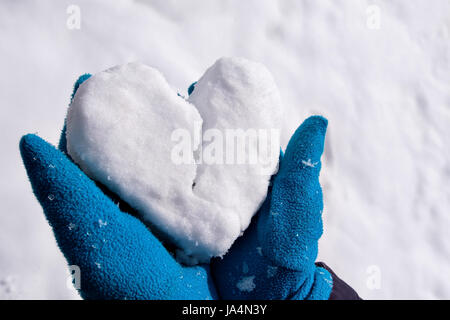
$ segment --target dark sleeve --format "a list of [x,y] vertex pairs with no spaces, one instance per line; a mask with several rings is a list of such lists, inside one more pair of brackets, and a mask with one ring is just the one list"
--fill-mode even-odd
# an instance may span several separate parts
[[353,288],[352,288],[335,274],[325,263],[321,262],[317,262],[315,266],[321,267],[329,271],[332,277],[333,281],[333,286],[331,294],[328,300],[362,300]]

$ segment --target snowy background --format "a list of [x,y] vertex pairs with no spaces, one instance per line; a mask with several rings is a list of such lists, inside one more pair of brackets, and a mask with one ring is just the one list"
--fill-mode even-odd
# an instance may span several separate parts
[[[264,63],[273,74],[279,86],[285,106],[283,145],[307,115],[322,114],[330,120],[321,179],[325,196],[325,233],[321,240],[319,258],[328,264],[365,299],[412,298],[450,298],[450,0],[358,1],[293,0],[243,1],[91,1],[27,1],[1,0],[0,6],[0,120],[1,147],[0,170],[0,298],[78,299],[76,291],[66,286],[68,270],[40,207],[32,194],[18,150],[18,141],[23,134],[35,132],[52,143],[57,143],[74,81],[82,72],[94,73],[117,64],[138,60],[161,70],[172,85],[182,94],[220,56],[241,56]],[[77,5],[81,13],[81,29],[67,28],[69,5]]]

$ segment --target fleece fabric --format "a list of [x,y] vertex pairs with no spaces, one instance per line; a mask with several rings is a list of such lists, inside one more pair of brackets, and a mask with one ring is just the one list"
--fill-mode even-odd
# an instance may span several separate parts
[[[317,299],[329,299],[333,285],[332,277],[327,270],[314,264],[317,254],[318,241],[322,233],[322,194],[319,182],[320,158],[323,150],[327,121],[318,115],[307,119],[295,132],[288,145],[285,155],[280,157],[280,170],[273,178],[265,203],[253,219],[249,228],[234,244],[224,257],[215,259],[209,264],[188,267],[180,265],[152,232],[132,214],[132,210],[85,175],[66,154],[65,134],[64,129],[58,149],[34,134],[25,135],[20,142],[20,151],[35,195],[42,207],[60,248],[70,265],[78,265],[81,275],[80,295],[86,299]],[[90,75],[84,75],[76,82],[74,93],[79,86]],[[190,89],[190,94],[194,89],[194,85]]]
[[300,299],[325,300],[329,298],[334,283],[328,270],[315,265],[318,249],[318,241],[323,232],[322,221],[323,200],[319,179],[321,165],[320,158],[323,151],[327,120],[319,116],[314,116],[305,120],[290,139],[285,155],[280,157],[280,167],[277,175],[273,177],[273,182],[265,202],[244,236],[238,239],[224,258],[214,260],[211,267],[220,296],[226,299]]

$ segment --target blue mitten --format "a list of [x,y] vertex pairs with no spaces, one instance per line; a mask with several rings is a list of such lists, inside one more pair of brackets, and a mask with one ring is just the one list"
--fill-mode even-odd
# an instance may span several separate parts
[[237,240],[223,259],[216,259],[212,262],[211,267],[218,292],[222,299],[328,299],[332,289],[332,277],[328,271],[315,265],[318,249],[318,241],[322,233],[322,212],[323,208],[322,193],[319,181],[319,174],[321,166],[320,158],[323,151],[327,120],[319,116],[314,116],[305,120],[292,137],[287,147],[285,155],[280,157],[280,166],[278,174],[273,177],[271,189],[259,213],[254,217],[250,226],[245,235]]
[[[20,142],[21,154],[34,191],[54,232],[57,241],[69,264],[79,266],[81,271],[81,297],[88,299],[214,299],[219,297],[229,299],[328,299],[332,284],[331,275],[326,270],[313,265],[317,254],[317,244],[322,232],[322,195],[318,179],[327,121],[321,117],[311,117],[302,124],[291,139],[284,158],[280,160],[280,171],[274,178],[273,185],[263,206],[243,236],[239,238],[223,259],[213,259],[211,266],[184,267],[177,263],[162,244],[134,215],[134,211],[99,184],[94,183],[73,163],[66,153],[66,143],[64,129],[62,134],[58,150],[35,135],[25,135]],[[84,75],[76,82],[74,93],[78,87],[90,75]],[[189,91],[195,90],[193,85]]]
[[[92,181],[71,161],[66,153],[65,133],[63,129],[59,150],[35,135],[25,135],[20,142],[20,150],[34,193],[44,210],[47,220],[52,227],[58,244],[70,265],[77,265],[80,269],[81,280],[79,292],[84,299],[215,299],[217,295],[211,279],[209,264],[192,267],[184,267],[177,263],[158,239],[135,217],[121,209],[116,203],[117,199]],[[74,92],[88,76],[84,75],[77,81]]]

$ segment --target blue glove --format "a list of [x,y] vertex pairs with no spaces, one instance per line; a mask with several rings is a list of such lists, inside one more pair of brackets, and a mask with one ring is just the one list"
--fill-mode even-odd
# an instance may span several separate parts
[[332,278],[328,271],[315,265],[318,251],[318,241],[322,233],[322,216],[323,205],[321,188],[319,182],[320,158],[323,151],[327,120],[319,116],[314,116],[305,120],[292,137],[287,147],[285,155],[280,157],[280,170],[272,179],[272,186],[264,203],[259,212],[252,220],[251,224],[245,234],[235,242],[223,259],[213,259],[211,266],[213,276],[221,298],[228,299],[285,299],[310,300],[328,299],[332,289]]
[[[80,295],[86,299],[215,299],[219,298],[240,299],[328,299],[332,285],[331,276],[326,270],[315,267],[314,262],[317,255],[317,243],[322,231],[322,196],[318,178],[327,120],[320,117],[311,117],[302,124],[292,138],[286,152],[265,203],[243,236],[238,239],[223,259],[214,259],[211,264],[188,267],[180,265],[163,245],[136,216],[133,210],[103,186],[91,180],[74,164],[66,153],[65,128],[62,133],[59,145],[59,150],[35,135],[25,135],[20,142],[20,151],[34,192],[53,230],[58,244],[69,264],[79,266],[81,273]],[[90,77],[85,74],[76,82],[72,98],[81,83]]]

